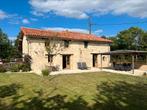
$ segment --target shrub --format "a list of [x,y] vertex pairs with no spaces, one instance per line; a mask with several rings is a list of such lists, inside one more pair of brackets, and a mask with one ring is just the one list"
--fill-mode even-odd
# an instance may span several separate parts
[[48,76],[50,73],[49,69],[45,69],[43,70],[42,71],[42,75],[44,76]]
[[27,72],[31,70],[30,68],[30,65],[23,63],[19,64],[13,64],[10,69],[10,71],[15,72],[20,72],[18,71]]
[[7,71],[5,67],[2,65],[0,65],[0,72],[6,72]]
[[27,72],[31,70],[30,65],[24,64],[22,64],[20,68],[20,70],[24,71],[22,72]]
[[144,71],[143,76],[147,76],[147,72],[145,72]]
[[21,64],[12,64],[10,68],[10,71],[13,72],[19,72],[20,70]]

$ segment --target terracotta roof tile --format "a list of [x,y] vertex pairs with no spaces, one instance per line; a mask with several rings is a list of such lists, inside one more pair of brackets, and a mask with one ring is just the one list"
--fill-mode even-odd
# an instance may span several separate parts
[[98,37],[94,35],[87,34],[75,32],[66,31],[58,32],[47,30],[34,29],[30,28],[23,28],[25,27],[21,28],[21,32],[26,36],[29,36],[39,38],[47,38],[55,36],[61,38],[61,39],[65,39],[66,41],[66,39],[73,40],[86,41],[90,41],[105,42],[110,43],[113,41],[104,38]]

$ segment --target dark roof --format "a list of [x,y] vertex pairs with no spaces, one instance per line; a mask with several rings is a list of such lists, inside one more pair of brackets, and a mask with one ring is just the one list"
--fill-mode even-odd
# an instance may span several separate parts
[[105,55],[113,55],[126,54],[137,54],[135,55],[140,54],[147,54],[147,51],[143,51],[135,50],[115,50],[117,51],[113,51],[100,53],[98,54]]
[[48,30],[42,30],[38,29],[26,28],[22,27],[24,28],[21,28],[21,33],[24,35],[28,37],[39,38],[46,38],[55,37],[60,38],[66,40],[71,40],[86,41],[92,41],[99,42],[112,43],[112,41],[108,39],[99,37],[94,35],[81,33],[77,32],[65,31],[59,32]]

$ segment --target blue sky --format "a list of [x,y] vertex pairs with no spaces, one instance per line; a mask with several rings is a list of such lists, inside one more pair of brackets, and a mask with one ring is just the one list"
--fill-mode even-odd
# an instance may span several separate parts
[[[0,28],[2,28],[4,32],[6,32],[11,39],[15,39],[18,34],[20,30],[20,27],[27,27],[44,29],[57,30],[55,31],[67,30],[83,32],[85,33],[88,32],[88,16],[91,15],[93,23],[102,24],[124,23],[125,22],[136,22],[147,21],[147,0],[108,0],[83,0],[79,1],[75,0],[1,0],[0,3]],[[120,31],[128,28],[132,26],[137,26],[142,28],[146,30],[147,26],[147,24],[134,24],[130,25],[123,25],[111,26],[107,25],[103,26],[97,25],[93,26],[93,34],[100,35],[104,35],[109,36],[117,34]]]

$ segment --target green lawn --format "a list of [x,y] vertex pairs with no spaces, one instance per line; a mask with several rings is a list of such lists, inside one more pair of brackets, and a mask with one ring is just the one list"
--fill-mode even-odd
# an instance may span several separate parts
[[25,74],[23,73],[19,74],[13,73],[15,74],[10,74],[0,73],[0,110],[147,110],[147,77],[137,77],[107,73],[88,73],[69,75],[62,75],[45,77],[41,77],[34,74]]

